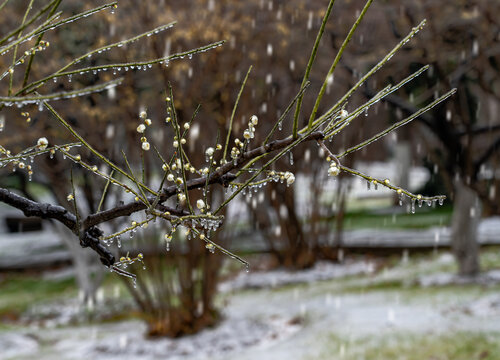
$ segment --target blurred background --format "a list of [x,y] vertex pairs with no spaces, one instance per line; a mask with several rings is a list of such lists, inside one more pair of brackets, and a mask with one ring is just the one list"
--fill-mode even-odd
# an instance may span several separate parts
[[[334,179],[327,176],[327,163],[316,144],[304,144],[274,165],[276,170],[294,172],[297,181],[291,187],[275,182],[236,198],[225,211],[226,221],[213,240],[250,261],[250,273],[236,261],[208,249],[179,230],[167,253],[162,236],[170,229],[159,222],[110,246],[117,257],[144,253],[145,261],[130,270],[138,275],[137,285],[106,271],[93,251],[81,248],[75,236],[57,224],[23,216],[21,212],[0,203],[0,359],[77,359],[232,358],[298,359],[500,359],[500,115],[500,2],[493,0],[461,1],[375,1],[361,23],[327,88],[319,113],[324,112],[425,17],[428,25],[350,98],[345,110],[352,111],[389,84],[395,84],[428,63],[430,70],[370,109],[326,145],[337,154],[410,115],[451,88],[457,88],[457,94],[411,123],[360,151],[343,158],[342,164],[424,195],[447,195],[445,203],[417,204],[415,212],[393,192],[344,173]],[[107,10],[54,30],[43,36],[52,46],[35,57],[28,81],[40,79],[91,49],[128,38],[176,20],[174,28],[83,60],[77,67],[150,60],[226,39],[224,46],[165,64],[59,78],[40,89],[46,94],[97,84],[122,76],[123,85],[104,92],[52,103],[55,109],[96,149],[125,168],[122,149],[137,172],[141,165],[138,113],[145,109],[155,128],[150,140],[162,154],[170,154],[173,132],[165,126],[165,91],[171,83],[179,119],[183,124],[195,115],[186,144],[191,162],[200,166],[205,161],[204,150],[227,136],[227,125],[242,82],[251,64],[253,68],[237,108],[232,137],[239,137],[253,113],[260,118],[255,141],[262,141],[300,88],[308,58],[328,2],[289,0],[216,1],[210,0],[120,1],[116,10]],[[37,157],[32,164],[34,174],[7,166],[1,169],[0,185],[38,201],[56,203],[73,210],[66,197],[71,192],[70,169],[75,179],[80,214],[96,212],[106,181],[58,155]],[[22,108],[4,107],[0,110],[0,144],[14,153],[34,144],[43,135],[54,145],[75,141],[69,133],[36,105]],[[300,122],[306,123],[325,75],[364,2],[338,0],[333,7],[304,98]],[[20,24],[29,0],[8,1],[0,12],[1,37]],[[63,18],[103,4],[98,1],[62,0]],[[153,155],[144,158],[147,182],[157,184],[162,175],[161,162]],[[104,209],[131,199],[117,188],[105,196]],[[145,216],[139,213],[107,225],[105,231],[116,231]],[[291,116],[287,117],[276,137],[291,133]],[[22,88],[23,70],[13,74],[14,91]],[[105,169],[92,154],[78,150],[84,160]],[[12,55],[0,56],[0,70],[10,66]],[[221,187],[212,189],[212,198],[222,199],[226,191]],[[49,2],[41,0],[33,2],[33,14]],[[9,91],[7,77],[0,84],[2,97]]]

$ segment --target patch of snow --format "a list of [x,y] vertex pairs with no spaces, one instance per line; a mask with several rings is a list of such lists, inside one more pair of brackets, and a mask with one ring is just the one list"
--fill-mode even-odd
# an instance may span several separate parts
[[251,271],[248,273],[241,272],[234,278],[220,284],[218,289],[223,292],[234,291],[240,289],[248,289],[271,288],[292,284],[305,283],[332,279],[361,274],[369,274],[373,273],[375,269],[375,265],[370,262],[354,262],[342,264],[336,264],[329,262],[317,262],[313,268],[299,271],[291,271],[282,269],[278,269],[269,271]]
[[91,357],[106,355],[106,359],[123,359],[152,358],[164,357],[168,355],[168,359],[180,359],[188,357],[207,358],[256,346],[264,346],[268,343],[278,341],[298,331],[300,326],[288,320],[277,317],[263,321],[241,317],[225,320],[215,328],[205,330],[197,334],[176,339],[164,339],[150,340],[137,336],[135,332],[131,333],[124,329],[119,341],[114,337],[109,337],[90,346],[88,350]]
[[493,315],[500,316],[500,295],[496,294],[492,294],[478,299],[470,303],[463,308],[464,311],[473,316],[488,317]]
[[457,285],[478,284],[488,286],[500,284],[500,270],[494,270],[485,272],[473,277],[462,276],[452,273],[440,273],[423,276],[417,280],[418,284],[424,287],[438,286]]
[[9,333],[0,335],[0,359],[7,359],[15,356],[28,355],[32,354],[35,355],[38,350],[39,346],[38,342],[32,337],[28,335],[21,334],[15,333]]

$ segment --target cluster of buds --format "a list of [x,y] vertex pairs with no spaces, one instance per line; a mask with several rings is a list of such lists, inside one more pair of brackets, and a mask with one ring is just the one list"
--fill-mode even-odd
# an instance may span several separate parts
[[240,139],[235,139],[235,144],[238,145],[231,149],[231,158],[236,162],[237,159],[241,153],[240,149],[237,147],[238,146],[243,147],[244,144],[240,141],[238,140]]
[[340,171],[340,169],[336,161],[333,161],[329,155],[326,159],[330,164],[329,167],[328,172],[328,176],[330,176],[335,177],[339,175]]
[[[150,126],[152,123],[151,119],[147,118],[147,114],[146,111],[141,111],[139,115],[139,117],[142,121],[142,123],[138,125],[136,129],[138,133],[143,134],[145,131],[147,126]],[[142,136],[141,138],[142,148],[145,152],[146,151],[150,150],[150,145],[146,137]]]
[[174,148],[178,148],[179,147],[179,143],[182,144],[183,145],[187,143],[185,142],[187,142],[185,138],[181,138],[180,141],[180,143],[179,141],[177,137],[178,136],[174,136],[174,140],[172,145],[173,145]]
[[141,253],[139,253],[136,258],[131,258],[128,252],[126,256],[124,256],[120,257],[119,262],[117,262],[113,265],[120,267],[126,268],[136,262],[139,262],[143,264],[143,268],[145,269],[143,260],[145,256]]
[[258,118],[256,115],[252,115],[248,123],[248,128],[244,131],[243,136],[246,140],[249,140],[254,138],[255,134],[255,127],[258,123]]
[[[220,150],[222,149],[222,145],[221,144],[217,144],[215,148],[215,149],[212,147],[208,147],[205,151],[205,157],[207,162],[211,162],[214,156],[216,150]],[[213,164],[216,165],[216,163]]]
[[170,231],[170,232],[165,234],[164,237],[166,249],[168,252],[170,249],[170,244],[172,240],[174,234],[177,230],[177,226],[173,226]]
[[21,116],[25,117],[26,118],[26,122],[29,123],[31,122],[31,118],[29,112],[21,112]]
[[[38,45],[34,47],[29,50],[26,50],[23,55],[16,63],[16,65],[22,64],[25,62],[25,58],[26,58],[37,53],[36,52],[45,50],[50,44],[48,41],[45,41],[41,40]],[[9,75],[14,73],[14,69],[15,68],[11,67],[8,70]]]

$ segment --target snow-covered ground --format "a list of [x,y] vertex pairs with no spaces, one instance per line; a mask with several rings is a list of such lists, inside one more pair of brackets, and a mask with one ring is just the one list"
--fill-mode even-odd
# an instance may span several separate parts
[[[423,275],[450,265],[450,256],[439,256],[430,260],[412,261],[402,260],[400,264],[385,271],[374,272],[374,264],[363,262],[349,262],[344,265],[321,264],[306,273],[277,271],[243,273],[222,285],[226,291],[219,300],[224,312],[224,320],[218,327],[181,339],[146,340],[143,336],[146,327],[138,321],[125,321],[101,324],[50,328],[24,328],[0,332],[0,359],[121,359],[249,359],[269,360],[279,359],[313,359],[325,353],[325,349],[333,349],[325,359],[349,358],[349,342],[361,338],[386,339],[393,336],[438,334],[459,331],[500,333],[500,296],[494,288],[469,287],[419,287],[416,280]],[[386,283],[405,279],[413,280],[413,284],[381,288],[376,287]],[[332,336],[341,341],[332,343]]]

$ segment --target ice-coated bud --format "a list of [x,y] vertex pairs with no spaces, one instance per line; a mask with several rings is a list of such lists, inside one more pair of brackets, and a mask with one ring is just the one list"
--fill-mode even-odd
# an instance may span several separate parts
[[350,114],[345,110],[344,109],[340,111],[340,115],[341,119],[344,119]]
[[206,156],[211,157],[212,157],[214,153],[214,148],[212,147],[208,147],[210,148],[207,148],[205,152]]

